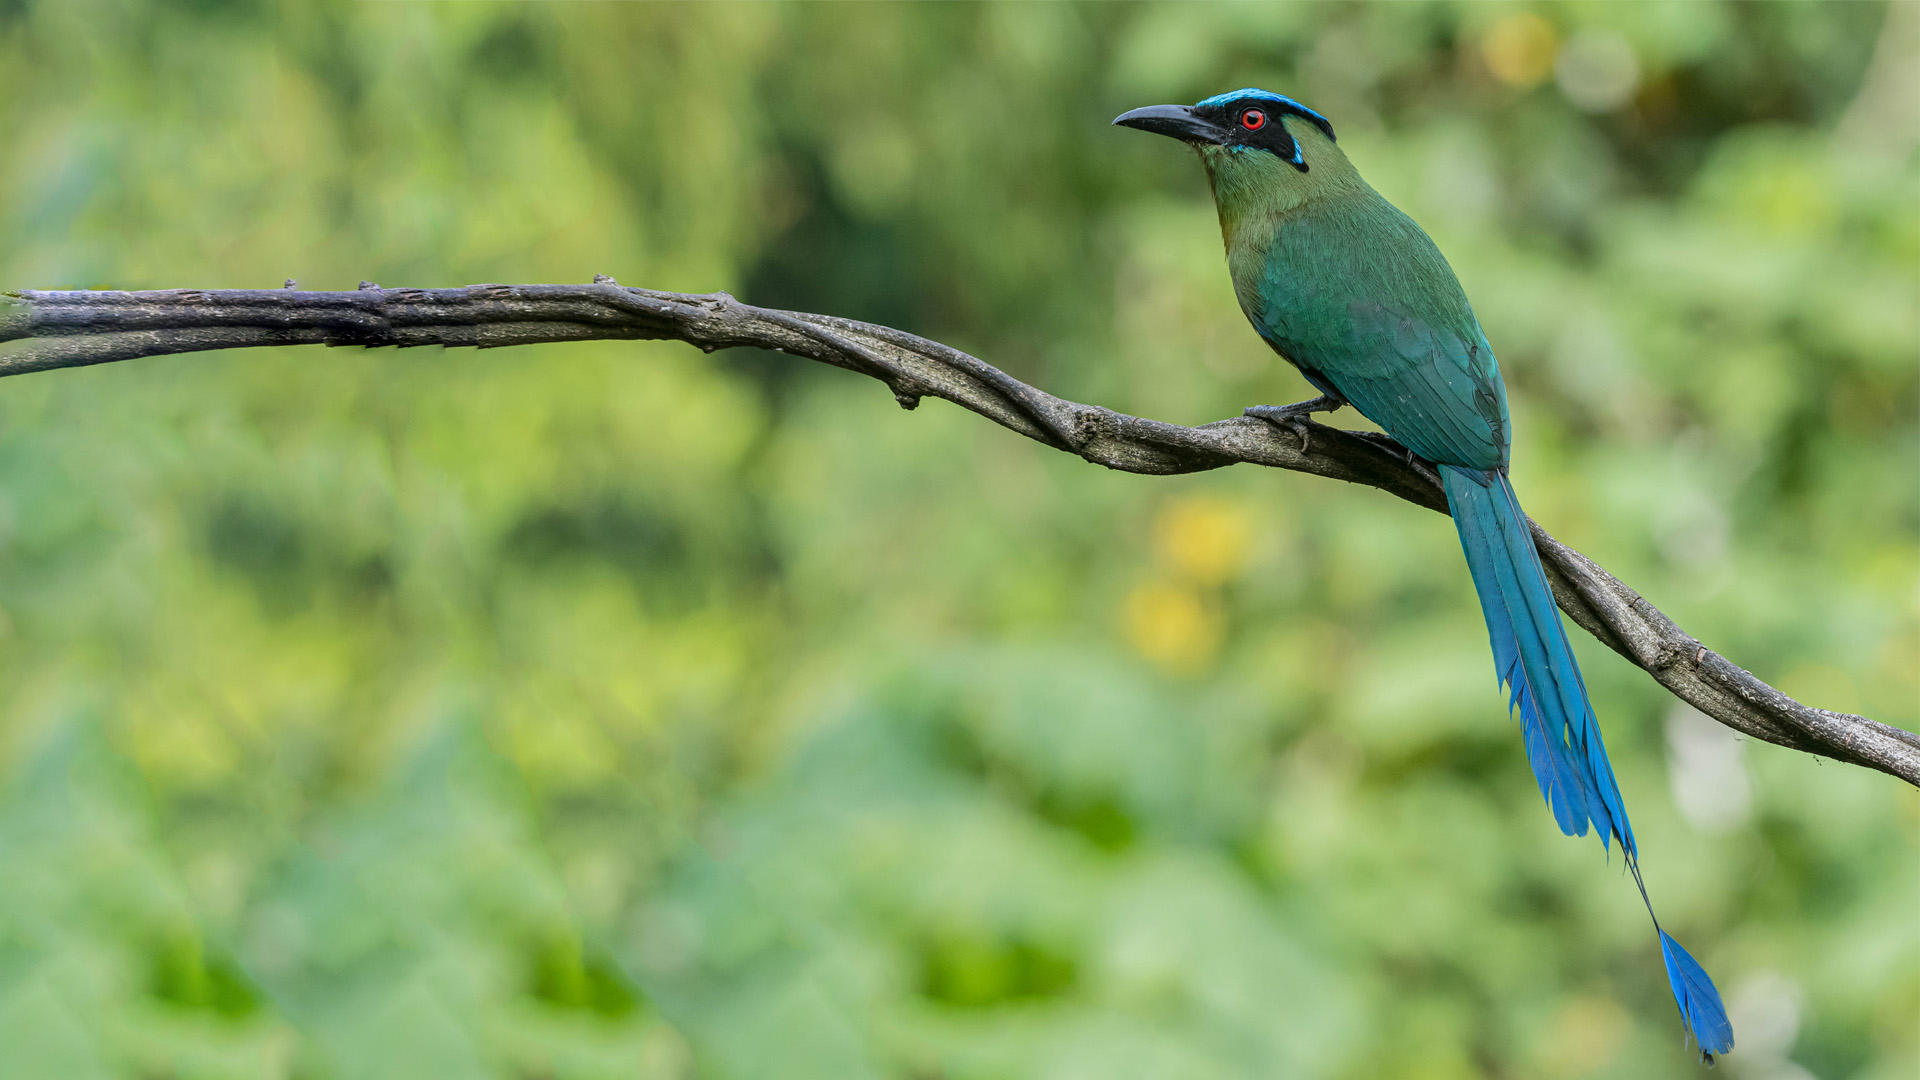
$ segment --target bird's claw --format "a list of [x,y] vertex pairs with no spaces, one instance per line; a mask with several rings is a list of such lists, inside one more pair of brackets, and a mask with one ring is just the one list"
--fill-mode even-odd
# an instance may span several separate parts
[[1290,424],[1301,421],[1309,412],[1298,405],[1277,406],[1273,405],[1257,405],[1245,408],[1244,415],[1261,419],[1276,424]]
[[1302,456],[1310,453],[1311,435],[1302,414],[1290,406],[1259,405],[1246,408],[1243,414],[1264,420],[1278,427],[1286,428],[1296,435],[1300,440]]
[[1302,455],[1311,453],[1311,425],[1308,418],[1313,412],[1330,411],[1339,408],[1342,402],[1324,396],[1313,400],[1284,406],[1260,405],[1245,408],[1244,415],[1264,420],[1276,426],[1286,428],[1300,438]]

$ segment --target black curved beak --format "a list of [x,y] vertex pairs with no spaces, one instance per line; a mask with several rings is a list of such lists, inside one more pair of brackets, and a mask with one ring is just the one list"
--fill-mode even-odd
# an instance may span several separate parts
[[1218,125],[1196,115],[1190,107],[1179,105],[1159,105],[1136,109],[1123,114],[1112,121],[1114,125],[1134,128],[1175,138],[1187,142],[1223,143],[1227,133]]

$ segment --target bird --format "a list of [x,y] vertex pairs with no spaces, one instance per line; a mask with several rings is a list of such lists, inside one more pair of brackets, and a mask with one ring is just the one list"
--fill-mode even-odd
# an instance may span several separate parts
[[1718,991],[1704,969],[1660,926],[1641,874],[1638,849],[1595,715],[1509,475],[1511,430],[1506,390],[1492,349],[1449,262],[1423,229],[1366,182],[1338,144],[1330,119],[1287,96],[1249,87],[1188,105],[1157,105],[1125,112],[1113,124],[1172,137],[1195,149],[1209,179],[1239,305],[1257,333],[1321,394],[1287,406],[1255,405],[1246,414],[1297,431],[1305,448],[1309,415],[1351,406],[1438,471],[1486,622],[1498,677],[1520,719],[1526,755],[1543,797],[1563,834],[1583,837],[1591,824],[1609,855],[1616,841],[1654,925],[1685,1033],[1707,1064],[1733,1048],[1733,1031]]

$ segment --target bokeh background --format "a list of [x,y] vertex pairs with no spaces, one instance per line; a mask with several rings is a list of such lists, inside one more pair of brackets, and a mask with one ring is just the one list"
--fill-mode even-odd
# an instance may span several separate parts
[[[1250,467],[1179,479],[1111,475],[935,401],[907,414],[871,381],[782,357],[604,342],[489,352],[284,350],[174,357],[5,380],[0,422],[0,1076],[43,1078],[1515,1078],[1696,1076],[1632,882],[1593,843],[1559,836],[1526,768],[1449,522],[1370,490]],[[1473,296],[1514,392],[1517,484],[1531,512],[1729,656],[1808,702],[1920,723],[1920,112],[1920,6],[1909,4],[737,5],[0,0],[0,283],[8,287],[244,287],[620,280],[876,320],[955,343],[1061,395],[1189,424],[1310,393],[1242,324],[1198,167],[1175,144],[1107,126],[1120,110],[1255,84],[1292,93],[1330,116],[1365,176],[1431,230]],[[1891,778],[1734,738],[1581,634],[1581,654],[1666,922],[1720,980],[1738,1025],[1735,1078],[1894,1080],[1920,1068],[1920,796]]]

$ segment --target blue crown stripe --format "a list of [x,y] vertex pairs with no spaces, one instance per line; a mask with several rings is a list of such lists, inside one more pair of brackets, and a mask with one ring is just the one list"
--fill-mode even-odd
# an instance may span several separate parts
[[1249,87],[1213,96],[1198,102],[1193,108],[1223,108],[1243,102],[1261,102],[1277,107],[1281,112],[1294,114],[1314,124],[1322,130],[1330,140],[1337,141],[1332,125],[1326,117],[1288,97],[1261,89]]

